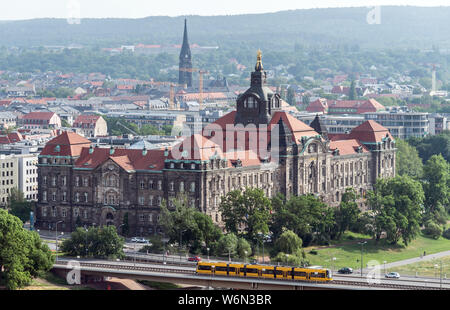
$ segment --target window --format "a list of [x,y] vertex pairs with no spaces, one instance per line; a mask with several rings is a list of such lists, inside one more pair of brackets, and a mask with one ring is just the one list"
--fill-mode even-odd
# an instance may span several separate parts
[[153,196],[149,196],[149,205],[152,206],[153,204],[153,199],[154,197]]
[[142,180],[140,182],[140,189],[145,189],[145,182],[146,181]]
[[144,205],[145,201],[145,198],[143,196],[139,196],[138,202],[139,200],[139,205],[142,205],[140,206]]
[[184,192],[184,183],[182,180],[180,183],[179,190],[180,192]]
[[56,201],[57,197],[56,192],[52,192],[52,201]]
[[56,186],[56,178],[54,175],[52,178],[52,186]]
[[88,194],[86,191],[84,194],[84,200],[87,204],[88,200]]
[[62,217],[67,217],[67,210],[66,209],[62,209]]
[[78,202],[80,201],[80,195],[81,194],[77,193],[75,195],[75,201]]
[[170,182],[169,185],[169,189],[170,191],[174,191],[174,182]]
[[67,201],[67,192],[63,192],[62,195],[62,201],[65,201],[63,202]]
[[80,180],[78,176],[75,178],[75,186],[78,187],[79,187],[79,184]]
[[83,185],[84,187],[88,187],[89,185],[89,178],[85,177],[83,180]]
[[42,201],[46,202],[47,200],[47,191],[43,191],[42,194]]
[[195,182],[191,182],[190,189],[190,190],[192,193],[195,192],[196,186]]
[[66,186],[67,182],[67,178],[68,177],[64,176],[62,178],[62,185],[65,186]]
[[162,190],[162,181],[160,180],[158,180],[158,190]]

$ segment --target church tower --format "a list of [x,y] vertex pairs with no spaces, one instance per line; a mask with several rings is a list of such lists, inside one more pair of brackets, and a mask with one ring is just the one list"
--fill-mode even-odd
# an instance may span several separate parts
[[187,21],[185,18],[185,24],[184,31],[183,42],[179,58],[179,84],[184,85],[185,83],[188,87],[192,87],[192,57],[189,43],[188,39],[187,26]]

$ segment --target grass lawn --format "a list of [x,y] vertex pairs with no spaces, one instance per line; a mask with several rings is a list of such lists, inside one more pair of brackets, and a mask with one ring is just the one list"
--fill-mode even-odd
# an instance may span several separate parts
[[31,284],[28,286],[21,289],[24,290],[92,290],[92,288],[85,286],[81,285],[69,286],[65,280],[65,279],[60,278],[50,272],[42,272],[38,278],[33,279]]
[[411,264],[397,267],[389,269],[387,269],[388,272],[391,271],[399,272],[401,276],[402,275],[422,276],[435,277],[439,278],[441,270],[441,262],[442,264],[442,277],[446,276],[448,279],[450,276],[450,256],[442,257],[442,259],[434,259],[429,261],[425,261]]
[[[376,240],[366,239],[367,243],[363,247],[363,256],[364,268],[370,260],[377,260],[381,265],[385,261],[388,263],[420,256],[425,251],[429,254],[450,250],[450,240],[441,237],[437,240],[431,239],[419,234],[417,238],[406,247],[401,243],[394,245],[387,244],[384,240],[380,240],[377,245]],[[347,241],[340,241],[341,244],[328,247],[313,246],[305,248],[305,253],[311,265],[318,265],[330,268],[333,266],[333,257],[335,257],[334,266],[335,270],[344,266],[359,269],[361,266],[361,246],[357,242],[363,238],[356,238],[361,236],[354,236],[349,238],[355,240],[348,240],[347,234]],[[313,249],[317,251],[317,256],[309,253]]]

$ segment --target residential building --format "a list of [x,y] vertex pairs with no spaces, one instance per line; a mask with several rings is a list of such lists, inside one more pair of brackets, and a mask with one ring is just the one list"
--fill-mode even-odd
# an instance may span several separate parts
[[56,129],[61,128],[61,119],[56,113],[52,112],[32,112],[22,116],[19,120],[19,124],[26,129]]
[[76,128],[78,133],[87,138],[93,137],[104,136],[108,136],[108,131],[107,124],[103,117],[96,115],[79,115],[73,124],[73,127]]

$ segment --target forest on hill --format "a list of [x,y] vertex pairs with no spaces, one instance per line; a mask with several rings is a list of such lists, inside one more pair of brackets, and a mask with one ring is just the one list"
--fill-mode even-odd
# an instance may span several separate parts
[[4,21],[0,23],[0,46],[34,47],[48,45],[63,45],[78,44],[91,47],[107,47],[141,43],[148,44],[180,44],[184,17],[188,18],[189,32],[192,44],[237,47],[243,44],[248,46],[273,50],[293,49],[296,44],[327,47],[343,44],[360,48],[408,48],[429,49],[434,45],[444,49],[450,49],[450,24],[447,19],[450,14],[450,7],[382,6],[375,19],[371,19],[372,8],[331,8],[283,11],[274,13],[220,16],[210,16],[150,17],[139,19],[82,19],[80,24],[69,24],[66,19],[38,19],[18,21]]

